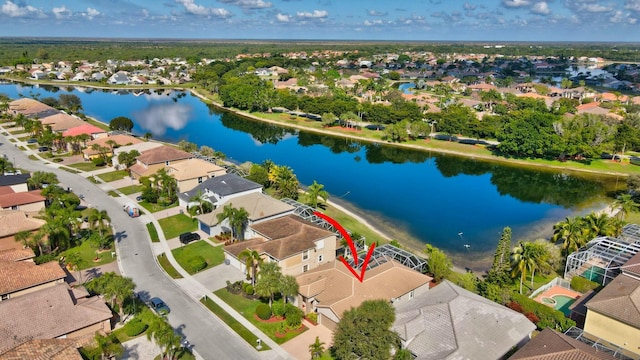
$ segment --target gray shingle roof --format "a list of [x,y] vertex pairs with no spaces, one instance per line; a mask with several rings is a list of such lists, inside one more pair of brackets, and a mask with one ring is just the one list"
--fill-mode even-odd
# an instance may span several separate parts
[[30,177],[30,174],[26,173],[28,174],[6,175],[0,175],[0,186],[10,186],[20,184],[25,184]]
[[216,177],[210,178],[200,184],[187,192],[181,193],[178,196],[185,201],[189,201],[189,199],[200,191],[205,194],[207,190],[222,196],[226,196],[251,190],[263,187],[259,184],[241,177],[235,174],[226,174]]

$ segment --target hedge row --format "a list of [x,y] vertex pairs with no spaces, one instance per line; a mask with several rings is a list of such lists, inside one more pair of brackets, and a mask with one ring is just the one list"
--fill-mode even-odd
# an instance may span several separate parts
[[523,295],[517,294],[512,294],[511,298],[512,302],[509,307],[526,315],[529,313],[533,313],[538,319],[536,325],[540,330],[548,327],[561,332],[564,332],[571,327],[576,325],[574,321],[565,317],[565,314],[548,306],[537,302]]

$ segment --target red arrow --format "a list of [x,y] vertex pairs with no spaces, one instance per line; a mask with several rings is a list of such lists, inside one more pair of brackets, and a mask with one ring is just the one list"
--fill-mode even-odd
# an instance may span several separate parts
[[[316,211],[313,214],[325,220],[335,227],[342,235],[348,243],[354,259],[354,264],[358,265],[359,260],[355,246],[354,242],[348,233],[337,221],[326,215]],[[347,262],[345,258],[341,256],[340,259],[343,263],[357,279],[361,282],[363,282],[365,272],[368,264],[373,253],[375,247],[375,243],[372,243],[370,248],[365,258],[360,271],[359,275],[354,268]]]

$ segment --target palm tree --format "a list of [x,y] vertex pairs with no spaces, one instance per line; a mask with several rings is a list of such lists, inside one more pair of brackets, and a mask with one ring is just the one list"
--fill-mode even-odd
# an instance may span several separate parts
[[520,275],[520,289],[519,291],[522,295],[522,286],[528,270],[532,269],[535,265],[528,248],[524,243],[520,242],[512,251],[512,277]]
[[258,252],[254,250],[248,249],[243,250],[238,254],[238,258],[245,261],[245,265],[247,269],[251,269],[251,283],[254,287],[256,283],[257,271],[258,267],[262,264],[263,260]]
[[89,223],[92,229],[98,229],[100,236],[102,237],[104,236],[103,231],[109,228],[111,219],[108,214],[106,210],[91,209],[92,210],[88,217]]
[[588,238],[594,238],[600,236],[614,236],[615,232],[613,225],[612,219],[607,213],[603,212],[597,214],[593,212],[584,217],[584,221],[588,227]]
[[76,271],[79,280],[79,284],[82,284],[82,273],[79,268],[83,265],[84,261],[84,260],[80,254],[76,252],[71,252],[67,254],[65,258],[65,262],[69,265],[70,269]]
[[636,203],[635,200],[631,194],[624,194],[619,196],[616,200],[614,204],[619,208],[618,215],[623,221],[629,213],[637,211],[640,205],[640,204]]
[[295,277],[290,275],[285,275],[280,278],[280,292],[286,304],[288,297],[297,295],[299,290],[299,286]]
[[30,189],[42,189],[46,183],[48,185],[54,184],[58,184],[57,176],[53,173],[47,172],[38,171],[31,173],[31,177],[26,181]]
[[280,279],[282,276],[280,266],[275,262],[266,262],[261,265],[257,281],[255,287],[255,293],[259,296],[269,298],[269,306],[272,306],[274,294],[279,292],[281,283]]
[[312,359],[320,358],[326,349],[324,347],[325,343],[320,341],[319,336],[316,336],[315,342],[310,345],[309,346],[309,352],[311,353]]
[[228,204],[223,207],[223,211],[217,215],[218,222],[222,222],[223,220],[228,219],[229,225],[231,226],[233,237],[240,240],[244,240],[244,231],[247,224],[248,224],[249,214],[244,208],[237,209],[233,207],[233,204]]
[[148,132],[146,132],[143,136],[146,141],[147,139],[147,141],[151,139],[153,137],[152,133]]
[[328,192],[324,190],[324,185],[318,183],[314,180],[313,184],[309,186],[307,191],[308,199],[308,205],[314,208],[318,207],[318,197],[325,201],[327,201],[328,196]]
[[175,333],[174,329],[171,326],[163,317],[153,317],[153,319],[150,323],[147,332],[147,338],[154,341],[162,350],[163,359],[168,359],[172,360],[176,358],[176,353],[180,348],[180,344],[181,336]]
[[288,198],[297,199],[298,195],[298,190],[299,184],[298,180],[296,176],[291,168],[287,166],[283,166],[273,165],[269,171],[268,175],[269,181],[273,184],[276,189],[279,196]]
[[201,190],[198,190],[194,195],[189,198],[189,203],[196,202],[198,203],[199,210],[199,214],[203,214],[204,210],[203,206],[206,201],[203,197],[203,194]]
[[124,348],[117,340],[112,334],[106,335],[102,335],[100,332],[96,332],[94,339],[101,354],[101,359],[103,360],[112,358],[114,356],[118,359],[124,352]]
[[554,234],[551,241],[557,242],[561,240],[563,242],[562,246],[563,252],[565,255],[576,251],[586,243],[586,236],[585,229],[582,218],[576,217],[570,218],[568,217],[564,220],[554,225]]
[[120,322],[122,322],[124,318],[124,302],[128,299],[133,298],[134,290],[136,286],[132,279],[127,277],[120,276],[115,278],[110,284],[109,289],[112,289],[113,300],[118,306],[120,318]]

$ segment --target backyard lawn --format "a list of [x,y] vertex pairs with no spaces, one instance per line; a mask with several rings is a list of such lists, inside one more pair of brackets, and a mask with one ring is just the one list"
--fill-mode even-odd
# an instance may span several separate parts
[[101,179],[106,182],[109,182],[123,179],[129,175],[127,171],[123,170],[118,170],[114,171],[97,175]]
[[242,315],[254,325],[278,344],[282,344],[300,334],[302,332],[289,332],[283,337],[278,337],[274,335],[280,326],[279,324],[286,320],[271,322],[264,322],[257,320],[254,316],[258,305],[262,303],[260,300],[251,300],[239,295],[231,294],[225,287],[214,292],[220,298]]
[[215,247],[210,245],[205,241],[196,241],[188,245],[173,249],[172,252],[176,260],[180,265],[184,269],[190,274],[193,274],[189,265],[189,260],[196,256],[202,256],[207,263],[206,267],[199,271],[203,271],[214,266],[222,264],[224,260],[224,254],[222,245]]
[[177,237],[181,234],[185,232],[189,232],[197,230],[197,219],[191,218],[184,214],[178,214],[173,216],[172,216],[158,220],[167,241],[168,240]]

